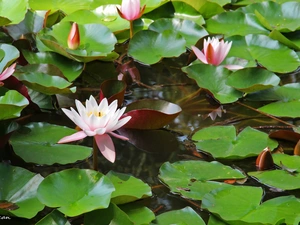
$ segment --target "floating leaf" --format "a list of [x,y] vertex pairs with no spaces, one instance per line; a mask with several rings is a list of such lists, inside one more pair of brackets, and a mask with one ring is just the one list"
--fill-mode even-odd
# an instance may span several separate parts
[[151,190],[151,188],[146,184],[140,180],[134,177],[127,174],[118,173],[116,172],[110,171],[106,176],[111,180],[116,190],[113,192],[111,198],[112,198],[112,202],[116,204],[122,204],[134,201],[141,198],[149,197],[152,195]]
[[7,90],[9,91],[5,92],[4,96],[0,96],[0,105],[1,109],[0,120],[3,120],[12,118],[19,117],[21,112],[29,103],[27,99],[22,95],[18,92],[14,90]]
[[[205,24],[205,21],[202,15],[193,7],[189,4],[185,3],[181,1],[173,1],[172,4],[175,10],[174,15],[175,18],[183,19],[193,21],[199,25],[201,25]],[[163,16],[159,18],[167,17],[168,16]],[[169,8],[171,8],[170,6]]]
[[127,105],[126,111],[123,116],[132,116],[131,120],[130,120],[121,128],[140,129],[157,129],[161,128],[169,123],[177,117],[181,111],[181,108],[177,105],[163,100],[155,99],[142,99],[144,100],[139,100]]
[[0,66],[0,70],[1,72],[14,61],[18,58],[19,58],[20,54],[17,48],[11,45],[5,44],[0,44],[0,50],[4,51],[5,54],[3,59],[1,59]]
[[131,221],[133,221],[135,225],[139,225],[150,224],[151,221],[155,219],[155,216],[153,212],[148,208],[144,206],[142,205],[144,204],[139,204],[139,202],[133,202],[135,203],[124,204],[119,206],[123,212],[124,211],[127,214]]
[[0,172],[1,176],[0,181],[0,185],[1,199],[16,206],[10,210],[7,210],[0,208],[0,214],[4,215],[21,217],[31,219],[40,211],[45,207],[37,198],[37,188],[44,178],[40,174],[35,174],[29,171],[22,168],[0,163]]
[[199,87],[207,89],[213,94],[213,96],[223,104],[237,101],[242,95],[243,93],[237,90],[226,84],[227,79],[230,75],[230,71],[221,66],[216,67],[216,66],[205,64],[195,64],[187,67],[183,67],[182,70],[188,74],[188,76],[196,81]]
[[87,169],[77,169],[73,168],[50,174],[50,175],[45,178],[38,188],[38,197],[40,201],[49,207],[54,207],[59,209],[57,210],[68,216],[76,216],[98,209],[107,208],[109,205],[111,194],[115,189],[109,179],[102,174],[96,171]]
[[73,60],[71,60],[56,53],[52,52],[41,52],[35,53],[27,51],[22,51],[22,53],[26,60],[31,64],[41,64],[45,63],[49,64],[54,65],[60,69],[63,74],[70,82],[76,79],[82,72],[84,68],[84,67],[83,63],[80,63]]
[[48,224],[55,225],[71,225],[67,219],[63,214],[56,210],[54,210],[43,218],[38,222],[37,221],[36,225],[50,225]]
[[232,73],[228,78],[226,82],[228,86],[229,85],[240,91],[248,93],[254,92],[270,88],[278,85],[280,81],[280,78],[276,75],[270,71],[259,68],[245,68],[247,69],[242,69]]
[[[3,17],[7,19],[7,24],[9,23],[12,24],[17,24],[23,20],[27,11],[27,1],[21,0],[2,0],[0,4],[0,13],[1,17]],[[5,25],[7,25],[6,24],[2,24]]]
[[185,197],[197,200],[201,200],[205,194],[215,189],[221,188],[226,188],[229,184],[218,182],[215,180],[236,179],[241,179],[246,177],[239,171],[215,161],[211,162],[201,161],[180,161],[173,163],[165,162],[161,167],[159,171],[160,173],[159,177],[170,189],[174,193],[180,194]]
[[159,19],[154,22],[150,25],[148,29],[151,30],[161,33],[166,30],[172,30],[178,32],[186,41],[186,47],[190,48],[191,46],[196,44],[199,39],[209,34],[207,32],[205,29],[194,22],[189,20],[184,20],[173,18],[174,19],[166,18],[162,18],[164,19]]
[[237,159],[242,158],[250,157],[259,155],[261,151],[267,147],[274,149],[278,144],[277,142],[269,138],[267,134],[263,132],[254,129],[250,127],[247,127],[241,132],[236,137],[236,130],[234,126],[212,126],[200,130],[195,133],[192,137],[193,141],[197,141],[196,145],[198,149],[208,152],[217,158]]
[[174,31],[168,30],[163,31],[165,32],[159,33],[154,31],[148,30],[140,31],[134,35],[130,42],[128,50],[128,54],[137,60],[143,63],[149,64],[153,64],[158,62],[164,57],[175,57],[185,52],[186,42],[182,36]]
[[178,210],[174,210],[163,213],[157,216],[155,222],[153,223],[151,223],[151,225],[155,225],[155,224],[159,225],[174,224],[195,225],[195,224],[200,225],[205,225],[205,223],[201,217],[191,208],[189,207],[185,207],[185,208]]
[[70,135],[76,132],[76,130],[65,127],[39,122],[41,123],[30,123],[25,126],[13,134],[10,140],[11,145],[13,146],[14,152],[27,162],[34,162],[32,163],[51,165],[55,163],[64,164],[76,162],[78,160],[83,160],[91,155],[91,148],[77,145],[59,144],[56,142],[65,136]]

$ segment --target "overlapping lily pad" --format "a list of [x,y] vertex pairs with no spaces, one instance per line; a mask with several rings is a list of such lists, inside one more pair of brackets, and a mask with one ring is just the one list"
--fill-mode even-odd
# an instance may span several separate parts
[[202,200],[203,196],[207,193],[215,189],[221,189],[231,185],[221,182],[216,182],[228,179],[242,179],[246,176],[241,172],[230,167],[215,161],[211,162],[201,161],[181,161],[173,163],[165,162],[161,167],[159,172],[160,172],[159,178],[168,186],[173,193],[179,194],[187,198],[198,200]]
[[86,169],[77,169],[73,168],[73,169],[64,170],[59,172],[53,173],[46,177],[40,185],[38,189],[38,199],[43,203],[49,207],[54,207],[59,209],[57,210],[68,216],[75,216],[98,209],[107,208],[109,204],[112,193],[115,189],[110,179],[97,171]]
[[0,44],[0,49],[5,53],[3,59],[1,56],[0,69],[1,72],[14,61],[18,58],[19,58],[20,54],[17,48],[12,45],[6,44]]
[[69,128],[50,124],[41,122],[39,123],[30,123],[25,126],[13,134],[10,140],[11,145],[13,146],[14,152],[27,162],[31,162],[33,163],[51,165],[55,163],[64,164],[76,162],[78,160],[83,160],[91,155],[91,148],[77,145],[59,144],[56,142],[65,136],[70,135],[76,132],[76,130]]
[[71,225],[65,216],[60,212],[56,210],[54,210],[39,221],[36,225],[50,225],[48,224],[55,225]]
[[9,24],[17,24],[23,20],[27,11],[28,6],[27,5],[27,1],[19,0],[2,0],[0,6],[0,14],[2,18],[0,24],[1,26]]
[[269,138],[267,133],[262,132],[257,130],[250,127],[246,127],[243,131],[236,135],[236,131],[235,127],[231,125],[232,126],[215,126],[204,128],[196,132],[192,137],[193,140],[196,141],[196,145],[198,149],[208,152],[217,158],[238,159],[259,155],[259,154],[264,148],[268,147],[273,150],[278,144],[277,142]]
[[0,203],[1,207],[0,210],[0,214],[3,215],[14,216],[26,218],[32,218],[40,211],[45,207],[37,198],[37,190],[40,183],[42,182],[43,178],[41,175],[33,173],[27,170],[22,168],[9,165],[4,163],[0,163],[0,172],[1,176],[0,181],[0,187],[1,192]]

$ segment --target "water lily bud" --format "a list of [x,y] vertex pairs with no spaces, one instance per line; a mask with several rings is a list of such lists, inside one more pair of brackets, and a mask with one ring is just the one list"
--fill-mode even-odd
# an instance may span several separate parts
[[256,160],[256,166],[258,170],[265,170],[270,169],[275,166],[274,165],[274,164],[271,152],[269,148],[267,147],[260,153]]
[[141,9],[140,0],[123,0],[122,2],[121,9],[117,8],[119,15],[124,19],[131,21],[135,20],[141,17],[145,9],[145,4]]
[[77,49],[79,47],[80,43],[80,37],[78,25],[75,21],[72,25],[68,38],[67,43],[68,41],[68,47],[73,50]]

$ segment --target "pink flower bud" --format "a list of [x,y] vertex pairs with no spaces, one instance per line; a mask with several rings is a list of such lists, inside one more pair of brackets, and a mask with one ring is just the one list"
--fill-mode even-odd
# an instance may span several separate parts
[[68,38],[67,43],[68,43],[68,47],[73,50],[77,49],[79,47],[80,43],[80,37],[78,25],[75,21],[72,25]]
[[145,9],[145,4],[141,9],[140,0],[123,0],[122,2],[121,9],[117,8],[119,15],[124,19],[131,21],[135,20],[141,17]]

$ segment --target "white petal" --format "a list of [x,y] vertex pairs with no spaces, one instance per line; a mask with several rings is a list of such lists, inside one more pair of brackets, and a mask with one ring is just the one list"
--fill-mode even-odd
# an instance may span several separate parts
[[87,135],[84,133],[86,132],[80,131],[76,133],[65,137],[59,140],[57,143],[61,144],[62,143],[72,142],[75,141],[80,140],[86,137]]

